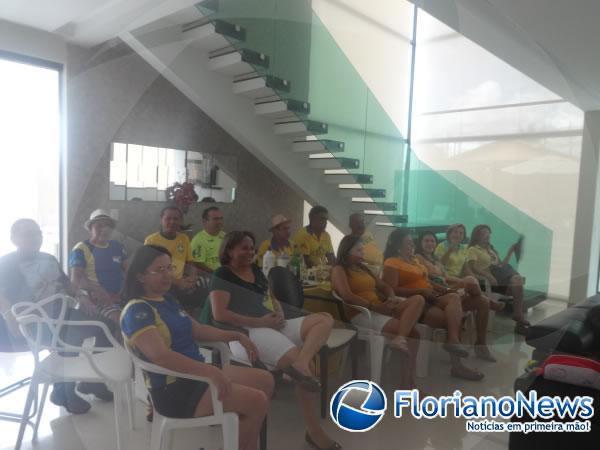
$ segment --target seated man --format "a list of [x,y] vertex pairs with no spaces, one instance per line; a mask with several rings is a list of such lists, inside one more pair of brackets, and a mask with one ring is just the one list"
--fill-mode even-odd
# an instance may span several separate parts
[[[43,237],[41,230],[36,222],[31,219],[19,219],[11,226],[11,239],[17,250],[0,258],[0,309],[3,319],[0,323],[0,335],[4,341],[4,345],[14,346],[23,340],[15,318],[10,309],[12,305],[24,301],[36,302],[58,293],[76,296],[76,290],[62,270],[58,262],[54,256],[40,251]],[[70,413],[79,414],[87,412],[91,405],[75,393],[75,383],[55,383],[50,399],[54,404],[65,407]],[[78,327],[67,329],[67,334],[61,337],[68,343],[79,347],[87,337],[95,337],[97,346],[110,346],[110,343],[98,327]],[[66,318],[71,321],[90,320],[95,313],[95,307],[86,296],[78,297],[80,309],[68,309]],[[77,387],[81,393],[92,393],[97,397],[108,401],[112,400],[112,393],[102,383],[79,383]]]
[[219,250],[225,234],[223,230],[224,222],[223,214],[217,206],[212,206],[205,209],[202,214],[202,219],[203,229],[193,237],[191,242],[192,256],[198,267],[205,272],[212,273],[220,266],[219,257]]
[[383,263],[383,253],[377,244],[372,233],[366,230],[364,215],[360,213],[355,213],[350,215],[349,220],[349,226],[351,230],[351,235],[360,238],[362,243],[364,255],[364,260],[366,264],[374,266],[381,266]]
[[[168,250],[172,256],[172,266],[173,266],[171,291],[176,298],[180,295],[185,294],[184,308],[190,313],[198,307],[202,306],[208,293],[207,288],[200,287],[197,282],[198,276],[197,271],[187,268],[191,265],[198,265],[192,259],[192,254],[189,239],[186,234],[179,232],[183,216],[181,210],[175,206],[166,206],[161,213],[161,231],[147,236],[144,243],[146,245],[155,245],[160,246]],[[193,272],[191,277],[185,275],[187,270]]]
[[85,289],[101,315],[108,318],[118,325],[120,316],[119,293],[122,287],[126,265],[126,251],[120,242],[110,239],[112,232],[115,228],[116,222],[107,212],[99,209],[93,212],[84,226],[90,234],[90,238],[75,245],[70,255],[69,264],[71,271],[71,281],[76,289]]
[[283,254],[291,257],[293,253],[293,245],[290,241],[291,231],[291,220],[279,213],[272,218],[272,225],[269,230],[272,234],[272,238],[266,240],[261,243],[257,252],[257,265],[262,268],[262,261],[265,254],[270,249],[276,257]]
[[298,230],[294,236],[293,241],[305,258],[305,263],[308,268],[325,264],[333,266],[335,262],[335,258],[332,244],[330,236],[325,230],[327,226],[328,218],[328,211],[324,206],[316,205],[309,212],[309,225]]

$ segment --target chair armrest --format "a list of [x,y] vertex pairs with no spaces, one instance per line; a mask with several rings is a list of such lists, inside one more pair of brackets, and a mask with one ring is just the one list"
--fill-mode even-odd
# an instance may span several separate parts
[[223,416],[223,407],[222,403],[218,398],[218,392],[215,385],[209,378],[201,376],[184,373],[171,370],[143,360],[137,356],[128,348],[127,350],[134,361],[134,365],[139,367],[147,372],[162,375],[172,376],[178,378],[186,379],[196,381],[204,382],[208,384],[211,395],[213,408],[213,414],[216,416]]
[[344,322],[349,323],[349,321],[346,316],[344,308],[344,304],[341,300],[334,298],[321,296],[305,295],[305,298],[335,305],[341,320]]

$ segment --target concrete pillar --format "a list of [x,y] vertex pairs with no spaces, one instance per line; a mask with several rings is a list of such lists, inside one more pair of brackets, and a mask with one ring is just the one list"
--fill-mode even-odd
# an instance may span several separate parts
[[575,304],[596,293],[597,291],[600,256],[600,183],[599,177],[600,171],[600,111],[591,111],[585,113],[584,123],[576,214],[570,289],[569,304]]

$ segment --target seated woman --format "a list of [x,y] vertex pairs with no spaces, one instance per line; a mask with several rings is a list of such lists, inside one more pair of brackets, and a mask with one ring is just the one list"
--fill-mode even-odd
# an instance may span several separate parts
[[[235,342],[247,350],[251,359],[257,356],[256,348],[244,333],[225,331],[198,323],[185,313],[177,301],[167,294],[172,284],[172,267],[170,254],[165,248],[144,244],[135,254],[126,274],[123,291],[124,299],[127,303],[121,315],[121,328],[128,344],[145,359],[162,367],[180,372],[209,378],[216,386],[225,411],[238,413],[240,449],[256,450],[260,430],[268,408],[274,385],[273,378],[267,371],[226,365],[222,370],[205,362],[196,345],[197,340]],[[172,380],[164,375],[145,374],[154,407],[163,416],[179,418],[208,416],[212,414],[212,402],[207,383],[184,379]]]
[[[326,342],[333,326],[333,318],[325,313],[312,314],[287,320],[279,302],[269,291],[268,282],[260,269],[253,263],[255,255],[255,239],[251,232],[243,231],[234,231],[226,234],[220,250],[220,259],[221,267],[214,272],[211,283],[210,302],[207,302],[205,320],[213,320],[227,327],[238,327],[248,333],[250,340],[256,345],[260,361],[282,370],[296,382],[296,391],[301,410],[307,429],[305,439],[314,449],[341,449],[341,446],[330,438],[321,427],[316,412],[317,396],[320,389],[320,382],[313,376],[314,370],[312,360]],[[233,355],[242,359],[248,358],[246,347],[237,342],[232,342],[230,345]]]
[[471,276],[461,277],[463,278],[449,276],[446,272],[444,267],[434,253],[437,246],[437,238],[432,232],[425,232],[418,238],[416,259],[427,269],[429,278],[432,285],[438,285],[444,288],[450,288],[458,292],[462,300],[463,310],[475,312],[476,322],[476,336],[475,351],[478,358],[493,362],[497,361],[487,349],[487,327],[490,309],[497,311],[504,308],[504,303],[491,302],[487,297],[483,296],[477,279]]
[[498,254],[490,242],[491,228],[486,224],[476,226],[473,230],[467,253],[465,271],[470,275],[488,280],[493,291],[513,296],[513,319],[516,323],[514,332],[525,335],[530,324],[524,317],[523,308],[523,277],[508,263],[511,257],[518,247],[518,243],[511,245],[504,259],[500,259]]
[[396,229],[389,236],[384,255],[384,262],[383,281],[394,288],[395,294],[401,296],[422,295],[426,300],[426,309],[423,319],[424,323],[434,328],[443,328],[447,330],[447,341],[443,348],[451,354],[451,376],[472,380],[481,380],[484,375],[480,372],[469,368],[463,365],[460,358],[468,356],[468,352],[460,343],[459,335],[463,316],[462,302],[460,297],[455,291],[429,282],[427,270],[414,256],[415,245],[407,229]]
[[[391,346],[410,356],[411,363],[407,372],[402,378],[407,381],[402,383],[402,388],[411,389],[415,387],[415,367],[418,339],[411,339],[412,348],[409,350],[408,336],[418,338],[419,336],[414,327],[423,311],[425,301],[422,296],[416,295],[402,300],[396,297],[392,288],[378,278],[368,269],[364,263],[363,245],[360,237],[350,235],[344,237],[340,243],[337,255],[337,261],[332,271],[331,281],[333,290],[343,298],[345,302],[371,309],[371,325],[379,332],[389,338]],[[369,326],[367,318],[357,310],[350,308],[348,314],[355,325],[365,327]]]

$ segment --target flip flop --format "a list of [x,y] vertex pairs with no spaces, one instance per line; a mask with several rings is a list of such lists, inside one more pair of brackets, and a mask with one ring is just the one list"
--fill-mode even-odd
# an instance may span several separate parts
[[448,352],[456,355],[462,357],[468,357],[469,353],[468,352],[461,344],[456,343],[452,344],[450,343],[446,343],[443,345],[443,349]]
[[281,371],[286,374],[301,387],[301,388],[310,392],[321,392],[321,384],[319,380],[315,377],[305,375],[293,367],[289,366]]
[[452,367],[450,372],[453,377],[459,378],[471,381],[479,381],[484,378],[484,374],[476,370],[467,368],[468,367],[461,366],[457,367]]
[[312,439],[308,433],[305,433],[305,440],[313,449],[318,450],[342,450],[342,449],[341,445],[337,442],[334,441],[331,446],[327,447],[319,447]]

